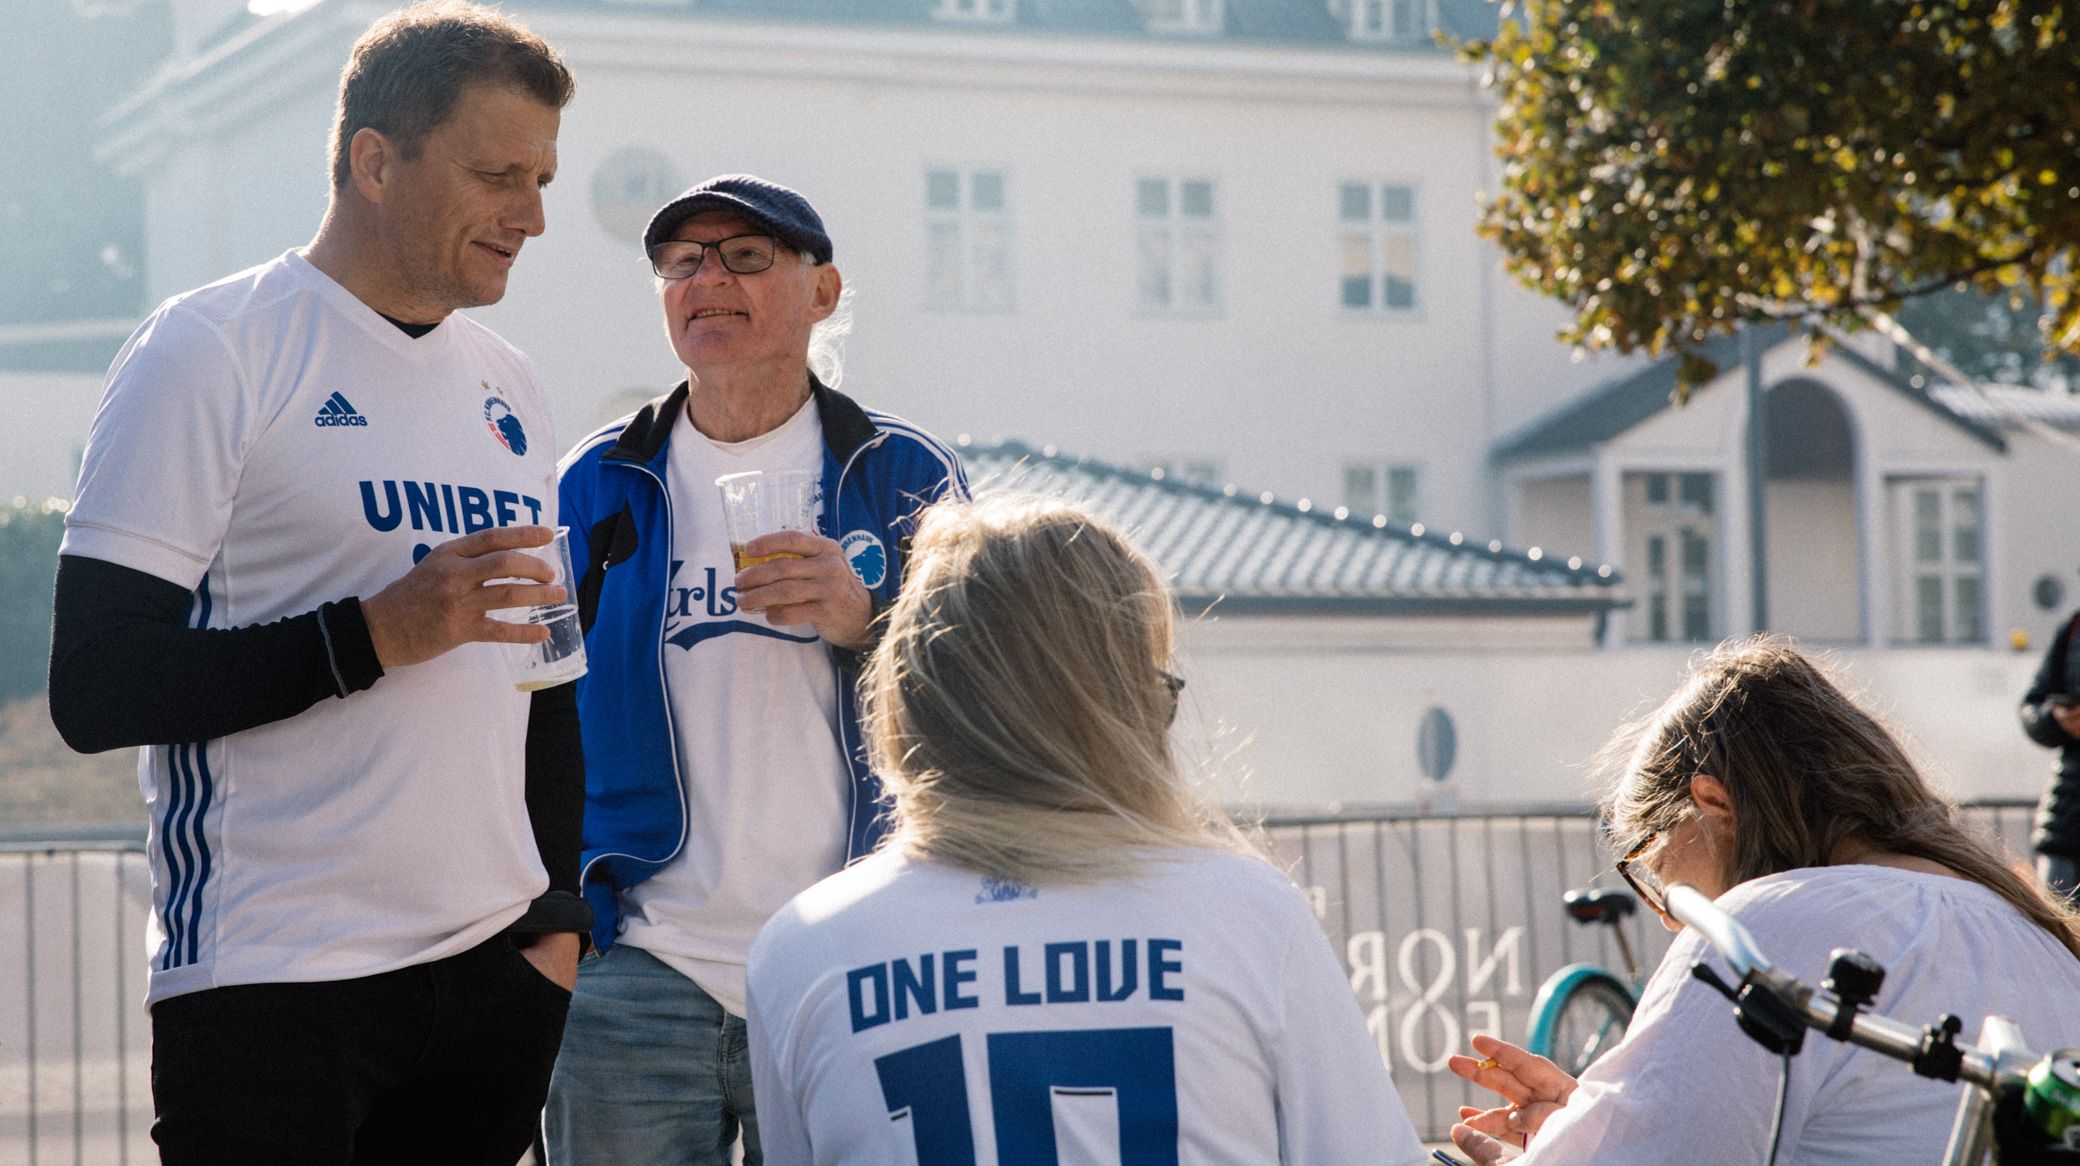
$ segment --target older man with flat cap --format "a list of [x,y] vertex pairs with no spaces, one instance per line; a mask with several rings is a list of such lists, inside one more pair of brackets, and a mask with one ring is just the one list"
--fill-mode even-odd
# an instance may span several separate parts
[[[670,343],[689,375],[667,393],[582,441],[563,464],[559,499],[578,569],[591,670],[578,689],[588,780],[584,849],[585,892],[596,908],[598,957],[582,968],[545,1116],[552,1164],[725,1163],[741,1133],[746,1164],[761,1162],[744,1032],[746,951],[761,924],[796,894],[874,847],[881,831],[879,782],[866,766],[857,725],[856,670],[901,582],[908,536],[923,505],[967,490],[957,456],[927,432],[837,393],[835,369],[811,370],[812,339],[839,314],[843,284],[822,219],[798,192],[753,176],[728,174],[695,186],[657,211],[644,236]],[[809,470],[818,486],[816,530],[768,532],[743,548],[753,564],[736,571],[716,480],[731,473]]]

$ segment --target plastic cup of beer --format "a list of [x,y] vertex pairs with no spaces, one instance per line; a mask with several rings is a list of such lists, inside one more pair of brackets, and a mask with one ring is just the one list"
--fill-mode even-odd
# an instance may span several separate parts
[[715,481],[722,494],[725,524],[736,570],[740,572],[757,563],[798,555],[788,554],[748,555],[744,546],[761,535],[786,530],[813,532],[817,529],[816,498],[818,484],[817,475],[808,471],[789,470],[785,471],[755,471],[722,476]]
[[[494,611],[492,616],[506,621],[544,626],[550,636],[540,643],[506,645],[510,675],[517,689],[526,693],[573,681],[586,672],[587,662],[576,598],[576,586],[572,564],[568,527],[557,527],[551,543],[525,551],[549,563],[556,573],[550,584],[566,588],[565,602]],[[535,582],[517,579],[509,582]]]

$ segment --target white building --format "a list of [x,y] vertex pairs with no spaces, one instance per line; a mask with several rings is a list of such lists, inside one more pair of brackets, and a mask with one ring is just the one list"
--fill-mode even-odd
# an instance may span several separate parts
[[[1620,586],[1607,564],[1433,530],[1212,488],[1010,442],[963,449],[979,491],[1012,486],[1073,498],[1122,525],[1171,573],[1181,606],[1179,670],[1189,679],[1178,739],[1188,759],[1215,777],[1229,800],[1283,810],[1382,805],[1439,809],[1584,802],[1593,796],[1591,760],[1617,725],[1657,704],[1676,686],[1695,643],[1630,643],[1621,630],[1642,611],[1639,581]],[[1963,797],[2033,797],[2041,788],[2052,757],[2023,738],[2013,714],[2039,655],[1983,645],[1934,644],[1898,651],[1888,645],[1829,647],[1836,674],[1904,731],[1907,746],[1937,783]],[[2048,497],[2030,514],[2048,522],[2060,499]],[[2050,417],[2080,430],[2080,408]],[[1517,494],[1538,497],[1539,490],[1520,479]]]
[[[1490,97],[1432,35],[1481,36],[1497,18],[1487,0],[510,0],[506,5],[564,52],[580,85],[563,122],[546,235],[529,243],[503,303],[475,313],[533,356],[548,380],[564,442],[678,380],[638,240],[650,211],[686,185],[719,172],[752,171],[802,189],[825,215],[858,309],[844,386],[948,436],[1021,438],[1180,481],[1274,492],[1290,515],[1346,509],[1517,558],[1616,566],[1631,605],[1557,617],[1442,615],[1371,601],[1235,603],[1186,629],[1196,701],[1217,712],[1263,781],[1236,796],[1283,805],[1437,798],[1415,762],[1430,708],[1459,726],[1459,801],[1580,800],[1581,763],[1622,715],[1669,691],[1692,645],[1750,629],[1754,607],[1747,544],[1743,372],[1726,344],[1721,378],[1669,409],[1670,369],[1610,359],[1576,362],[1553,338],[1564,313],[1513,284],[1475,228],[1477,194],[1494,185]],[[1847,349],[1811,370],[1785,345],[1762,361],[1783,435],[1767,486],[1769,625],[1830,646],[1965,793],[2033,793],[2046,764],[2011,721],[2033,659],[2005,646],[2011,628],[2039,637],[2056,623],[2080,546],[2057,510],[2073,453],[2052,439],[1898,379]],[[147,299],[154,301],[306,243],[323,213],[330,180],[325,148],[338,72],[353,39],[389,3],[327,0],[285,15],[253,17],[242,0],[171,0],[176,56],[110,113],[99,153],[147,185]],[[99,378],[43,371],[0,375],[8,415],[35,418],[0,446],[6,472],[44,475],[9,492],[66,494]]]
[[[664,341],[638,237],[650,212],[682,187],[718,172],[752,171],[802,189],[825,215],[858,307],[847,375],[862,397],[942,432],[1048,440],[1086,454],[1477,533],[1497,526],[1483,453],[1493,440],[1562,402],[1608,369],[1575,365],[1552,339],[1562,314],[1509,282],[1474,228],[1476,193],[1491,185],[1490,100],[1432,34],[1478,35],[1496,16],[1482,0],[594,0],[514,0],[506,5],[564,52],[580,83],[560,136],[561,171],[548,196],[549,233],[529,244],[504,302],[480,315],[537,359],[568,439],[683,376]],[[295,16],[252,18],[238,0],[179,0],[183,55],[112,114],[101,154],[148,183],[148,298],[155,301],[308,241],[330,185],[324,148],[339,67],[354,36],[388,4],[326,0]]]
[[[2017,388],[1922,388],[1851,344],[1832,346],[1817,364],[1807,366],[1804,340],[1764,336],[1755,372],[1763,394],[1763,625],[1816,645],[1911,650],[1963,646],[2006,651],[2044,637],[2071,608],[2080,530],[2064,513],[2080,455],[2080,401]],[[1755,542],[1750,521],[1749,376],[1736,341],[1714,346],[1721,371],[1681,408],[1672,407],[1673,359],[1611,382],[1500,443],[1493,458],[1509,504],[1507,535],[1518,542],[1591,548],[1594,557],[1623,565],[1636,603],[1613,627],[1612,645],[1707,643],[1757,629]]]

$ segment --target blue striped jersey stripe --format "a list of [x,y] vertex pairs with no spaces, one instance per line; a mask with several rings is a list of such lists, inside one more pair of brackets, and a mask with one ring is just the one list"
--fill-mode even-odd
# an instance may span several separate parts
[[[199,960],[199,930],[205,888],[213,863],[204,827],[215,792],[205,741],[165,747],[171,792],[161,827],[161,850],[167,865],[169,888],[161,924],[168,941],[160,965],[163,971]],[[196,592],[196,614],[191,627],[208,628],[213,606],[206,575]]]

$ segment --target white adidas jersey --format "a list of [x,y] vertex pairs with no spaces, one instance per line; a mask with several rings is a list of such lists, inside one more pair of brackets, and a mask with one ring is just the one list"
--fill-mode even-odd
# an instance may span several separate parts
[[[219,629],[268,622],[388,586],[432,546],[486,526],[556,522],[551,417],[526,359],[487,329],[457,314],[414,340],[294,253],[164,303],[117,356],[90,437],[62,551],[138,569],[193,591],[192,625]],[[421,665],[391,669],[370,689],[223,739],[142,749],[140,779],[149,812],[154,899],[149,1000],[236,983],[346,979],[429,961],[473,946],[513,921],[547,885],[524,806],[524,738],[530,698],[514,689],[497,644],[470,644]]]
[[1325,936],[1300,894],[1277,870],[1257,859],[1225,853],[1167,852],[1134,880],[1084,887],[1028,886],[884,852],[807,890],[765,926],[749,955],[750,1037],[762,1149],[772,1166],[951,1166],[1103,1163],[1124,1166],[1300,1163],[1416,1165],[1428,1161]]

